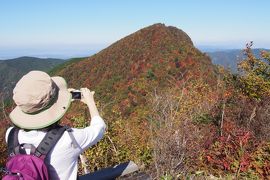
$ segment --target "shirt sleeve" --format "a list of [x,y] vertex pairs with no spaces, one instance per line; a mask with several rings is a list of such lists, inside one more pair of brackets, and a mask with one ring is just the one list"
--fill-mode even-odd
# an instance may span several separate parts
[[88,148],[94,145],[100,140],[101,140],[105,132],[106,126],[106,125],[103,120],[100,116],[94,116],[91,120],[90,126],[87,127],[82,129],[76,128],[72,128],[73,132],[72,132],[82,152],[86,150]]

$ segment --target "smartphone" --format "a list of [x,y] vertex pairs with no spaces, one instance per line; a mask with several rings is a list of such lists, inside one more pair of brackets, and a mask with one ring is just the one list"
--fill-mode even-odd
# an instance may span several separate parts
[[81,98],[81,92],[79,91],[71,91],[72,97],[72,99],[76,100],[80,100]]

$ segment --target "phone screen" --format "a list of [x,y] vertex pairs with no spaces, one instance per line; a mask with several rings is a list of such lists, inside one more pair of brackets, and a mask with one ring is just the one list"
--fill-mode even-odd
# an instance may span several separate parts
[[81,92],[77,91],[71,91],[72,97],[72,99],[79,100],[81,99]]

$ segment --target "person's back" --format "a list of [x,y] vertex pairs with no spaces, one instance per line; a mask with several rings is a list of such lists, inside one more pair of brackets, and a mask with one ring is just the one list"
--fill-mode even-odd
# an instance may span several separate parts
[[[85,128],[81,129],[73,128],[71,132],[72,136],[66,130],[57,143],[50,152],[45,160],[49,170],[50,175],[50,179],[68,179],[72,180],[77,178],[77,163],[79,155],[86,149],[95,144],[102,138],[105,131],[106,126],[102,118],[100,117],[93,98],[93,94],[90,90],[86,88],[82,88],[81,91],[83,97],[81,101],[87,104],[91,115],[91,122],[89,126]],[[60,116],[58,114],[56,122],[54,119],[56,117],[49,117],[57,113],[53,110],[47,114],[47,119],[48,117],[54,120],[50,120],[44,119],[45,115],[39,116],[43,120],[38,123],[34,120],[30,123],[32,117],[39,118],[36,115],[43,112],[38,109],[38,113],[26,113],[21,110],[20,115],[24,114],[25,117],[20,117],[16,111],[13,111],[10,115],[12,122],[17,126],[23,128],[19,131],[18,138],[20,144],[24,143],[29,144],[33,144],[36,148],[47,133],[44,131],[44,127],[50,126],[57,122],[64,115],[63,111]],[[65,113],[70,103],[70,93],[65,92],[68,100],[64,104],[61,104]],[[45,121],[46,121],[47,126],[42,126],[42,128],[35,128],[34,126],[41,127],[41,125],[39,125]],[[45,110],[50,109],[55,106],[53,105],[59,101],[54,99],[54,103],[48,109],[48,105]],[[7,130],[6,135],[6,141],[10,131],[12,127]],[[58,88],[63,90],[67,91],[67,89],[60,86]],[[59,90],[58,95],[58,100],[61,95]],[[27,123],[27,118],[31,119]],[[19,106],[20,103],[15,103]],[[25,121],[20,120],[24,119]]]

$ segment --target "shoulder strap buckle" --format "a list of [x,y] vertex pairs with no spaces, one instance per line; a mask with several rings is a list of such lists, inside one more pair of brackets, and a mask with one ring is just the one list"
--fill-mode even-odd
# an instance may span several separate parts
[[72,145],[74,149],[75,147],[75,149],[79,147],[79,146],[72,132],[73,132],[72,128],[68,127],[70,126],[65,126],[66,129],[72,141]]

